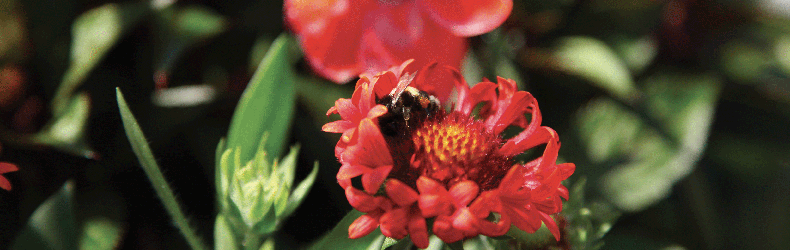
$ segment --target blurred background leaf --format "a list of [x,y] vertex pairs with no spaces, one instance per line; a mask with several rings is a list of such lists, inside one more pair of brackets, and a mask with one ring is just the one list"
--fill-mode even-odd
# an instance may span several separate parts
[[74,183],[70,181],[64,184],[60,190],[45,201],[36,210],[30,218],[27,224],[14,243],[13,249],[54,249],[56,250],[77,249],[79,241],[79,233],[74,210]]

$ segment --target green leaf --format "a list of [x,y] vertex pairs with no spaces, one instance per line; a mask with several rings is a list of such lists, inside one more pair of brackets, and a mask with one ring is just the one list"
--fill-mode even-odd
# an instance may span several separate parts
[[487,250],[494,250],[494,246],[493,246],[488,238],[484,236],[480,235],[477,236],[463,241],[463,248],[466,249]]
[[227,26],[227,22],[224,17],[207,8],[195,5],[179,8],[165,8],[157,12],[158,27],[160,31],[158,35],[161,43],[155,45],[161,47],[157,49],[158,53],[157,65],[156,67],[159,73],[166,73],[170,71],[174,63],[182,53],[187,48],[199,42],[217,35],[224,31]]
[[296,158],[298,154],[300,147],[299,145],[294,145],[291,149],[287,155],[277,164],[277,168],[276,170],[279,175],[283,176],[284,183],[293,183],[294,181],[296,169]]
[[214,249],[220,249],[235,250],[239,248],[237,246],[238,242],[235,238],[235,235],[231,227],[226,220],[225,216],[221,213],[217,215],[215,223],[215,228],[214,235],[215,245]]
[[168,212],[174,221],[174,223],[185,237],[192,249],[206,249],[205,245],[190,226],[179,205],[172,190],[164,177],[144,136],[136,120],[129,109],[127,104],[119,88],[116,88],[116,97],[124,128],[133,150],[156,192]]
[[311,250],[332,250],[336,249],[357,250],[379,250],[384,242],[385,238],[378,228],[366,236],[356,239],[348,239],[348,227],[359,217],[364,214],[356,210],[352,210],[328,233],[322,237],[309,248]]
[[34,142],[52,146],[59,150],[94,160],[98,154],[86,143],[85,136],[85,130],[90,113],[90,99],[86,92],[81,92],[73,96],[68,104],[63,107],[63,112],[55,117],[46,125],[42,131],[32,136]]
[[276,39],[249,83],[237,106],[229,128],[227,147],[232,148],[239,147],[243,149],[241,153],[241,161],[245,162],[251,159],[254,154],[257,145],[264,132],[268,131],[270,135],[266,143],[265,150],[271,159],[278,158],[283,150],[288,140],[287,134],[293,115],[295,101],[293,75],[293,71],[289,57],[289,44],[292,40],[284,33]]
[[70,66],[65,73],[52,101],[53,115],[58,116],[64,112],[64,108],[71,97],[92,70],[120,38],[124,31],[135,25],[146,13],[148,9],[144,2],[127,4],[106,4],[88,11],[77,17],[72,26],[72,37]]
[[629,71],[625,64],[621,61],[611,48],[601,41],[588,37],[567,37],[560,40],[553,55],[556,65],[560,70],[569,74],[578,76],[588,80],[599,87],[607,91],[612,95],[623,101],[630,101],[638,95]]
[[604,196],[621,210],[633,212],[642,210],[666,197],[671,190],[673,184],[690,173],[701,154],[706,142],[719,90],[718,79],[710,75],[695,75],[676,73],[664,73],[645,79],[645,98],[639,107],[630,109],[611,100],[603,98],[595,100],[579,113],[578,127],[590,159],[596,164],[611,164],[625,161],[616,165],[601,176],[598,185]]
[[74,194],[74,183],[68,180],[59,191],[51,196],[46,200],[34,211],[25,227],[20,233],[14,242],[13,249],[46,249],[57,250],[76,249],[78,245],[78,227],[75,219],[73,198]]
[[288,216],[295,211],[298,206],[302,203],[304,199],[307,195],[314,182],[318,172],[318,163],[317,160],[314,164],[314,167],[310,174],[293,190],[289,198],[288,203],[282,216]]
[[116,222],[104,217],[95,217],[89,219],[83,223],[82,231],[82,235],[80,238],[79,249],[88,250],[107,250],[116,249],[121,240],[122,232],[121,226]]

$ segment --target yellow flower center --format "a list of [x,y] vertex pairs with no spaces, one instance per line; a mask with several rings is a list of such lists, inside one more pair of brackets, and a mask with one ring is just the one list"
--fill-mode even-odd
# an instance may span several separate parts
[[447,114],[436,118],[426,120],[420,128],[415,129],[412,135],[412,140],[414,147],[414,154],[411,160],[411,167],[419,170],[420,174],[449,185],[464,180],[472,180],[478,183],[483,189],[494,188],[509,166],[506,158],[495,153],[501,145],[499,137],[486,131],[483,123],[468,117],[464,117],[454,114]]

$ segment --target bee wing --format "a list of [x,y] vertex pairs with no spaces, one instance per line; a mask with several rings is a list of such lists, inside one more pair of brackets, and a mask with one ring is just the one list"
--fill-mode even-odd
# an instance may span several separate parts
[[403,91],[406,89],[416,76],[416,72],[412,74],[406,73],[404,73],[401,77],[397,85],[390,93],[389,95],[392,96],[392,104],[395,104],[398,100]]

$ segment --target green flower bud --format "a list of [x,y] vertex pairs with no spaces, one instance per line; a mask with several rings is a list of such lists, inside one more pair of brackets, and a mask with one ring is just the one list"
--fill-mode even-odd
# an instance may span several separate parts
[[295,146],[281,162],[276,161],[270,162],[267,155],[263,150],[265,135],[253,158],[247,162],[242,164],[240,158],[242,149],[238,147],[225,150],[221,157],[220,168],[220,173],[228,173],[232,170],[232,176],[221,176],[218,188],[218,192],[225,195],[220,203],[225,216],[236,223],[231,223],[238,234],[253,234],[264,237],[274,232],[285,218],[289,216],[302,201],[313,182],[317,173],[317,163],[310,175],[292,191],[296,164],[296,158],[299,148]]

